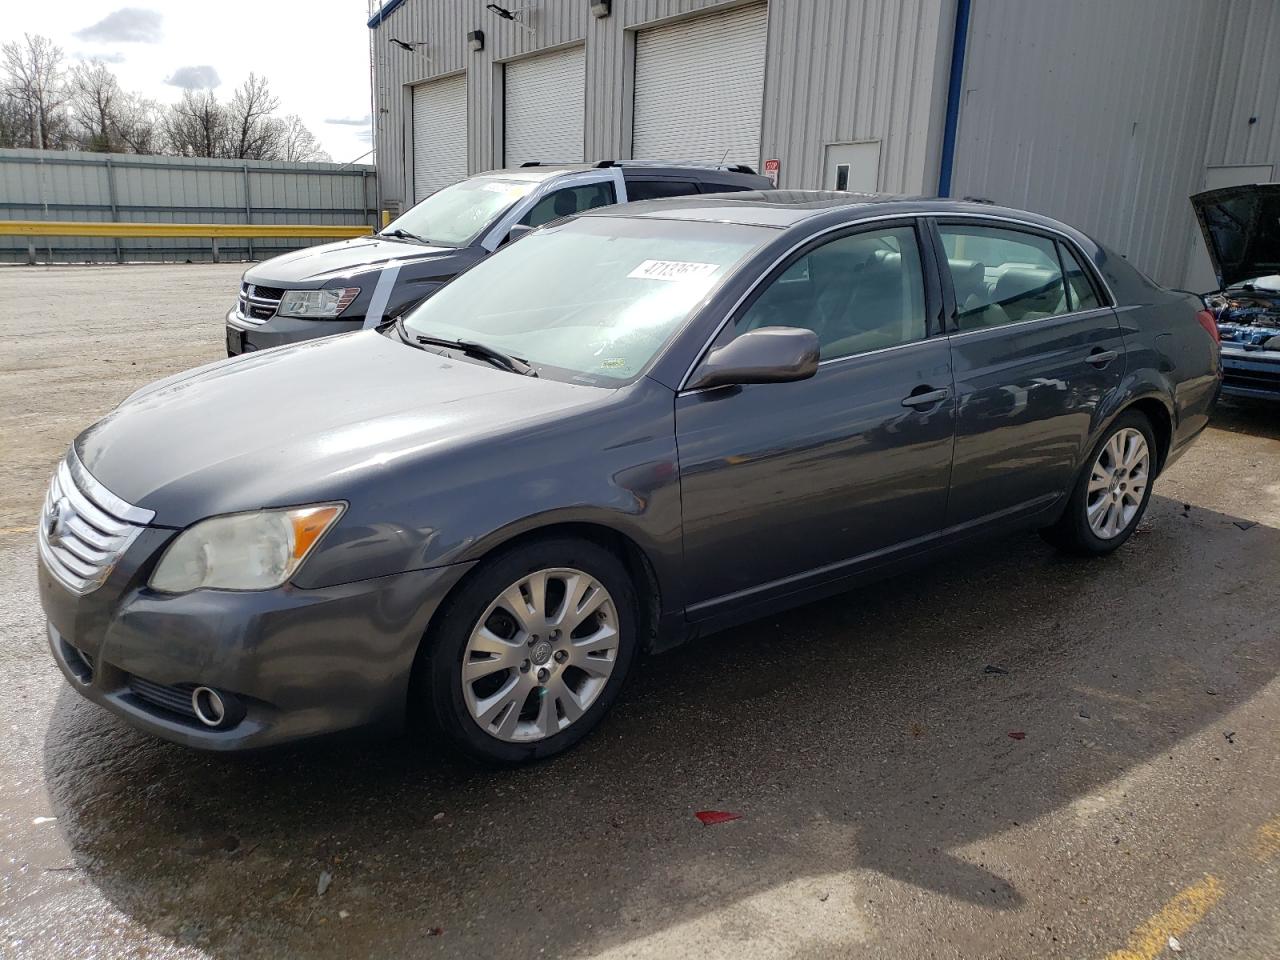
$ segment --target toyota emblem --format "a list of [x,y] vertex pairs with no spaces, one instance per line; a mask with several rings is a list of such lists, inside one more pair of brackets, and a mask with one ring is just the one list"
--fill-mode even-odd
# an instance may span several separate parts
[[70,510],[70,502],[65,496],[52,503],[46,524],[46,537],[50,545],[56,545],[61,541],[65,528],[64,515]]

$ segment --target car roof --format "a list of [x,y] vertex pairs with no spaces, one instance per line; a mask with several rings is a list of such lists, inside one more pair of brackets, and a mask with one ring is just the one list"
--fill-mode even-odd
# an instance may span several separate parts
[[1034,213],[995,205],[984,201],[890,194],[877,194],[808,190],[767,190],[691,196],[638,201],[622,207],[604,207],[584,212],[579,216],[603,216],[701,221],[784,228],[836,211],[869,216],[944,214],[958,216],[1001,217],[1062,230],[1066,225]]
[[720,165],[655,161],[651,163],[642,161],[606,162],[599,163],[536,163],[532,165],[491,170],[473,176],[487,176],[511,179],[544,180],[557,175],[607,169],[620,169],[625,176],[640,173],[647,175],[678,175],[704,180],[729,182],[762,181],[763,176],[746,169]]

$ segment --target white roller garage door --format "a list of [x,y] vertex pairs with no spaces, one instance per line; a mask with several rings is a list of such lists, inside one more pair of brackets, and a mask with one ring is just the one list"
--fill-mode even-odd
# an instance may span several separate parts
[[413,86],[413,178],[415,203],[435,191],[467,176],[467,88],[465,76],[461,75]]
[[639,32],[636,38],[633,139],[632,156],[638,159],[743,162],[759,169],[761,119],[767,27],[767,5],[761,4]]
[[505,66],[505,166],[514,167],[526,161],[557,162],[579,162],[584,155],[585,66],[583,48],[575,47],[511,62]]

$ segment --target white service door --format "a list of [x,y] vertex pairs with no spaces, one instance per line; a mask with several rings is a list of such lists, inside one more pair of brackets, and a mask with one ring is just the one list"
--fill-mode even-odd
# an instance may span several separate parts
[[863,193],[873,193],[877,192],[880,155],[880,141],[867,141],[858,143],[828,144],[825,149],[825,165],[822,189]]
[[413,198],[415,203],[439,189],[465,177],[467,173],[467,87],[465,75],[415,85],[412,89],[413,115]]
[[575,47],[510,62],[505,66],[504,167],[515,167],[527,161],[547,163],[581,162],[584,156],[585,67],[583,47]]
[[[1191,248],[1183,287],[1195,293],[1208,293],[1217,289],[1218,285],[1198,221],[1192,212]],[[1273,175],[1273,166],[1269,164],[1256,165],[1221,166],[1205,168],[1204,191],[1228,187],[1271,182]]]
[[643,160],[722,162],[760,168],[760,143],[768,5],[758,4],[638,32],[636,39],[632,158]]

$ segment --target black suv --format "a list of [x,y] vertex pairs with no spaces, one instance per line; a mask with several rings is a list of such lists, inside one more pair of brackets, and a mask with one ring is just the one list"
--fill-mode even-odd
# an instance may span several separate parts
[[640,200],[698,194],[769,189],[772,182],[745,166],[667,165],[634,161],[603,161],[597,164],[555,165],[532,164],[475,175],[430,195],[375,235],[305,248],[256,264],[244,273],[237,302],[225,317],[228,355],[376,326],[430,296],[445,283],[493,253],[499,246],[526,230],[597,207]]

